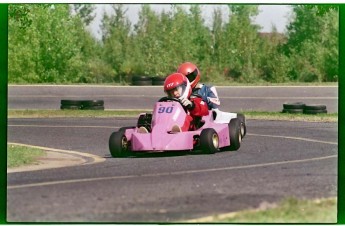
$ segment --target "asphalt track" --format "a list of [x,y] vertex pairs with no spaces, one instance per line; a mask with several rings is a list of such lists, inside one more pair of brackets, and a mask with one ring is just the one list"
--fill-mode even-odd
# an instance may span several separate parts
[[[221,152],[211,155],[205,155],[197,153],[180,153],[171,155],[157,154],[142,155],[119,159],[110,157],[107,144],[110,133],[123,126],[135,125],[136,118],[47,118],[43,119],[8,119],[8,142],[38,146],[76,156],[83,156],[85,161],[75,166],[32,171],[8,173],[7,218],[8,222],[100,222],[123,223],[127,222],[146,223],[185,222],[190,219],[237,211],[247,208],[257,208],[266,203],[274,203],[287,197],[310,198],[332,197],[337,195],[337,159],[338,127],[337,123],[296,122],[247,120],[247,134],[239,151]],[[130,103],[138,108],[140,100]],[[18,105],[9,101],[9,105]]]
[[[60,109],[60,103],[61,99],[100,99],[104,100],[105,109],[152,109],[155,102],[164,95],[162,86],[149,86],[145,87],[131,86],[124,87],[118,86],[78,86],[68,85],[64,86],[49,85],[45,86],[8,86],[8,109]],[[338,86],[263,86],[259,87],[255,86],[234,86],[232,87],[218,86],[217,91],[219,95],[221,103],[221,110],[234,112],[241,111],[281,111],[283,107],[283,102],[303,102],[307,104],[319,104],[326,105],[329,113],[338,112]]]

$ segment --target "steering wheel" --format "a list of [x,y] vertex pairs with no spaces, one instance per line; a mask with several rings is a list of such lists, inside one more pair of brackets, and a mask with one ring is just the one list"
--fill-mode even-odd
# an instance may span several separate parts
[[180,99],[172,97],[171,97],[166,96],[161,98],[157,101],[160,102],[174,101],[180,103],[183,108],[187,114],[187,108],[184,106],[182,104],[180,100]]
[[165,97],[160,98],[158,102],[162,102],[173,101],[181,103],[181,102],[178,98],[170,97],[167,96]]

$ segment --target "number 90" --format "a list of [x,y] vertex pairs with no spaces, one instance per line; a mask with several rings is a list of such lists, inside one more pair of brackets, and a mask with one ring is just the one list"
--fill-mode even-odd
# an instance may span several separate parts
[[173,107],[159,107],[158,109],[158,113],[172,113],[173,109]]

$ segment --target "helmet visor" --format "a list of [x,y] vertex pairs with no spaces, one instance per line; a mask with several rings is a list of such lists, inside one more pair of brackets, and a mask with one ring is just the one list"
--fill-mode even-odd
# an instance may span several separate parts
[[193,82],[196,78],[198,74],[198,69],[195,69],[194,71],[188,74],[187,75],[188,80],[191,82]]
[[168,96],[169,97],[174,98],[178,98],[182,96],[185,90],[186,86],[187,85],[181,85],[179,86],[178,86],[170,90],[166,91],[166,92]]

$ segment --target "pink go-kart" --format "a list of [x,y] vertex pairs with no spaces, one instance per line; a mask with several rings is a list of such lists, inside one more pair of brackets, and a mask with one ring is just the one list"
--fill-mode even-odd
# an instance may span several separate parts
[[187,114],[179,99],[166,97],[162,97],[155,105],[152,113],[141,113],[138,119],[137,126],[120,128],[118,131],[112,133],[109,139],[109,148],[112,157],[123,157],[128,156],[137,152],[159,152],[182,151],[188,151],[201,150],[203,153],[212,154],[220,150],[239,150],[242,139],[246,133],[245,117],[242,114],[230,113],[234,115],[230,119],[225,117],[220,119],[217,115],[221,115],[221,111],[210,110],[208,115],[202,117],[198,124],[198,130],[181,132],[174,130],[174,127],[181,127],[184,123]]

